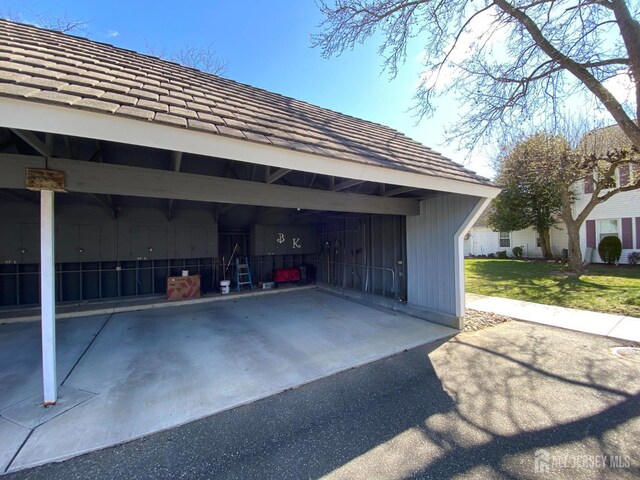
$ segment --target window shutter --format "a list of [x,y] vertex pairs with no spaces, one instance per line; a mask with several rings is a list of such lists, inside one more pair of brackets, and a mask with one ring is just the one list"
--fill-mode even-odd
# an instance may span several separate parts
[[635,219],[636,227],[636,248],[640,249],[640,217],[636,217]]
[[629,218],[621,218],[621,225],[622,247],[624,249],[633,249],[633,241],[632,218],[628,217]]
[[589,177],[584,180],[584,194],[593,193],[595,189],[595,184],[593,178]]
[[630,165],[628,164],[624,164],[626,165],[621,165],[618,170],[619,172],[619,185],[621,186],[625,186],[629,184],[630,176]]
[[586,220],[586,244],[587,248],[591,248],[596,249],[596,235],[595,220]]

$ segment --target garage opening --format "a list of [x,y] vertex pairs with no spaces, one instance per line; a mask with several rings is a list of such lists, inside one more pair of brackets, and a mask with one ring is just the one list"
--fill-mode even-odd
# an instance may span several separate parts
[[[161,296],[167,294],[167,278],[187,274],[199,276],[201,294],[220,293],[220,281],[230,280],[232,291],[236,291],[238,259],[247,258],[253,288],[270,288],[282,283],[305,284],[314,283],[401,300],[406,299],[406,224],[404,216],[333,211],[319,199],[315,209],[296,207],[295,197],[282,200],[292,204],[290,208],[268,206],[270,202],[258,194],[252,196],[252,188],[260,184],[302,188],[315,192],[331,192],[354,195],[355,200],[363,197],[420,199],[435,195],[432,191],[268,167],[261,165],[97,140],[32,132],[34,141],[49,142],[58,156],[79,160],[86,164],[116,165],[242,181],[247,204],[210,202],[105,193],[65,193],[56,195],[55,220],[55,282],[56,302],[62,304],[147,296]],[[1,188],[0,196],[0,305],[6,309],[38,305],[40,301],[39,194],[25,189]],[[38,153],[31,143],[10,129],[1,129],[4,153],[31,156]]]

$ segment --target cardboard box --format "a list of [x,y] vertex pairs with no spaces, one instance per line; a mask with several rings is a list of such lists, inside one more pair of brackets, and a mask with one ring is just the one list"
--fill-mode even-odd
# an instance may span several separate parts
[[182,300],[192,298],[197,298],[201,296],[201,282],[200,275],[192,275],[184,277],[182,276],[176,277],[167,277],[167,300]]

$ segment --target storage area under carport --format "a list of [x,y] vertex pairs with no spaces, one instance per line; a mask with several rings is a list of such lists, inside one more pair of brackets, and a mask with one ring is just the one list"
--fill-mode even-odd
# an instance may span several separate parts
[[0,472],[9,467],[10,471],[65,458],[146,435],[289,389],[325,376],[455,334],[456,330],[397,313],[365,306],[312,288],[299,288],[253,296],[247,295],[213,302],[117,314],[58,320],[60,397],[57,405],[43,411],[41,404],[39,359],[40,339],[38,322],[0,324],[0,384]]

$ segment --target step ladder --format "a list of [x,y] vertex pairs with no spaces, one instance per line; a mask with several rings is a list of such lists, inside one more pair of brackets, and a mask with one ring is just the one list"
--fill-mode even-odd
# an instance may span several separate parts
[[236,277],[237,291],[240,292],[242,285],[248,285],[252,291],[253,287],[251,274],[247,257],[236,257]]

